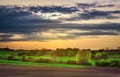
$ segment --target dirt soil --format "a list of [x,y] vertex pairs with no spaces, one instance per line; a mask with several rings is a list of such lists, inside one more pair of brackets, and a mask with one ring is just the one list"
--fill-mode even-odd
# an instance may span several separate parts
[[103,67],[98,67],[82,68],[60,68],[50,67],[34,66],[22,66],[8,65],[4,65],[0,64],[0,77],[120,77],[120,68]]

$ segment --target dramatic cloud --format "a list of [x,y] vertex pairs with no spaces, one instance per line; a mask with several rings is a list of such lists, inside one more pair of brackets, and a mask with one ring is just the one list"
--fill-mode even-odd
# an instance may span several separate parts
[[[118,8],[119,6],[115,4],[99,4],[98,2],[86,3],[76,3],[75,1],[75,5],[65,6],[67,5],[59,6],[54,5],[48,6],[42,6],[38,5],[34,6],[24,6],[8,5],[0,5],[0,41],[43,41],[54,40],[61,39],[59,40],[68,39],[74,39],[79,38],[85,36],[98,36],[107,35],[116,36],[120,35],[120,21],[119,23],[120,17],[120,11]],[[112,10],[100,10],[104,8],[108,8],[110,9],[111,7],[116,9]],[[88,21],[88,23],[82,23],[81,25],[80,21]],[[100,20],[103,21],[96,24],[97,20]],[[113,21],[116,21],[116,23],[114,22]],[[95,20],[94,21],[94,22],[91,21]],[[113,20],[112,21],[108,21],[111,20]],[[68,22],[70,23],[65,23]],[[77,22],[79,23],[74,23]]]
[[91,8],[102,7],[100,8],[110,7],[114,7],[116,5],[112,4],[103,4],[101,5],[100,3],[100,5],[96,2],[92,3],[77,3],[76,5],[80,8],[84,9]]
[[78,11],[79,10],[75,7],[69,7],[55,6],[33,6],[28,8],[30,9],[28,10],[36,12],[40,11],[44,13],[58,12],[66,13],[70,13]]
[[[22,28],[18,27],[14,28],[18,30],[13,31],[15,30],[8,29],[5,31],[3,32],[7,32],[5,36],[5,34],[1,35],[0,36],[3,39],[0,39],[2,41],[27,41],[32,40],[43,41],[50,40],[65,39],[73,39],[78,38],[82,36],[89,36],[93,35],[91,36],[107,35],[120,35],[120,24],[116,24],[112,23],[114,24],[100,24],[96,25],[96,24],[89,25],[68,24],[57,24],[50,27],[47,27],[50,25],[38,26],[34,26],[36,27],[31,26],[25,27],[25,26]],[[1,33],[4,31],[0,29]],[[17,35],[19,36],[16,36]]]

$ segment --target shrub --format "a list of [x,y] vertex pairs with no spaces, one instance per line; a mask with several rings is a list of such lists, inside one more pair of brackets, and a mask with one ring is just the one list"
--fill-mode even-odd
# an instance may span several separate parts
[[0,54],[0,60],[4,59],[3,58],[2,54],[1,56]]
[[103,59],[107,59],[109,57],[109,53],[105,52],[97,52],[95,55],[95,59],[98,60]]
[[59,60],[61,61],[57,61],[57,63],[64,64],[66,62]]
[[13,60],[14,59],[14,55],[13,54],[8,54],[7,59],[8,60]]
[[28,58],[27,58],[29,62],[33,62],[33,58],[29,56]]
[[20,61],[20,58],[14,57],[14,59],[12,60],[16,61]]
[[95,62],[96,66],[102,66],[115,67],[120,67],[120,60],[111,60],[109,61],[105,60],[100,60]]
[[76,63],[79,64],[86,65],[90,64],[89,61],[90,63],[91,57],[91,52],[89,51],[78,51],[77,55],[76,56]]
[[76,61],[70,60],[69,60],[65,63],[70,64],[76,64]]
[[110,62],[110,66],[115,67],[120,67],[120,60],[111,60]]
[[110,62],[103,60],[99,60],[101,61],[96,61],[95,64],[97,66],[110,66]]
[[21,58],[21,61],[26,62],[28,62],[28,60],[24,54]]
[[17,52],[18,57],[19,56],[21,56],[25,55],[25,52],[24,51],[21,51]]

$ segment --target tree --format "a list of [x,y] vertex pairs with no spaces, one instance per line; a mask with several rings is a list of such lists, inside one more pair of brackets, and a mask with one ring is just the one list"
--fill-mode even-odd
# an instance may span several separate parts
[[108,53],[104,51],[105,52],[97,52],[95,56],[95,59],[99,60],[102,59],[107,59],[109,57],[109,53]]
[[83,51],[78,51],[76,55],[76,64],[89,64],[89,63],[91,59],[91,52],[87,50],[81,50]]

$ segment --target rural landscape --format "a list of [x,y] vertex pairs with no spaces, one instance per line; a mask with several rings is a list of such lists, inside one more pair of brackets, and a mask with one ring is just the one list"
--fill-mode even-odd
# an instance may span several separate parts
[[120,0],[0,0],[0,77],[120,77]]
[[[89,72],[90,74],[91,72],[91,76],[96,77],[104,77],[104,74],[106,77],[113,76],[119,77],[120,75],[119,73],[120,69],[120,51],[119,46],[118,48],[109,50],[102,50],[104,49],[97,50],[83,49],[81,50],[77,48],[73,48],[61,49],[57,48],[56,50],[45,49],[37,50],[15,50],[7,48],[1,48],[0,51],[0,68],[9,72],[10,72],[9,70],[11,69],[11,71],[21,71],[24,69],[24,73],[29,72],[32,72],[33,74],[31,76],[27,74],[27,76],[24,76],[24,74],[17,72],[12,72],[10,74],[5,72],[5,71],[0,70],[1,73],[0,74],[2,77],[6,77],[10,76],[13,77],[17,77],[21,76],[26,77],[28,76],[33,77],[33,76],[38,77],[40,76],[45,77],[56,77],[56,75],[59,77],[72,77],[73,77],[75,73],[75,75],[89,77]],[[49,73],[47,73],[51,71],[56,71],[60,72],[58,74]],[[47,75],[42,75],[44,74],[39,72],[40,71],[41,71],[45,71],[44,73],[49,74]],[[96,72],[101,73],[101,75],[93,74]],[[34,76],[34,72],[31,71],[35,71],[40,73],[35,74]],[[110,73],[112,73],[112,75],[110,74],[106,75],[106,73],[106,72]],[[83,72],[81,73],[77,73],[77,71]],[[64,75],[61,75],[61,70]],[[72,74],[69,76],[69,73],[74,73]],[[84,74],[84,73],[88,73],[88,74]],[[13,66],[14,64],[15,66],[15,67]],[[115,75],[113,74],[114,72],[115,74]],[[6,66],[9,65],[11,66]],[[14,74],[16,73],[17,75]],[[25,69],[23,68],[27,68]],[[103,72],[101,72],[102,70]],[[107,71],[105,72],[103,71]],[[17,69],[14,69],[15,68]],[[46,71],[45,70],[46,68]],[[64,70],[66,71],[63,71]],[[73,71],[75,72],[72,72]],[[68,75],[65,75],[66,74]],[[58,76],[59,75],[61,76]]]
[[[28,66],[30,61],[31,63],[31,65],[35,63],[47,63],[58,64],[58,68],[59,66],[59,64],[69,64],[76,65],[75,67],[73,66],[70,67],[72,68],[79,67],[78,65],[95,66],[99,66],[116,67],[120,67],[120,50],[119,48],[115,49],[107,50],[95,50],[85,49],[81,50],[77,48],[75,48],[59,49],[59,48],[55,50],[46,49],[36,50],[15,50],[7,48],[1,48],[0,51],[0,63],[17,64],[15,65],[19,64],[18,65],[23,62],[23,66],[25,64],[27,65],[28,64]],[[24,63],[24,62],[28,62],[28,63]],[[64,65],[62,66],[64,67]],[[62,67],[61,65],[60,67]],[[67,67],[66,65],[65,66]],[[69,65],[68,66],[69,68]]]

